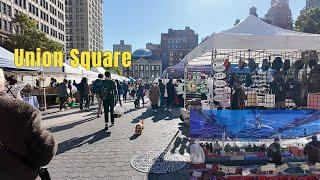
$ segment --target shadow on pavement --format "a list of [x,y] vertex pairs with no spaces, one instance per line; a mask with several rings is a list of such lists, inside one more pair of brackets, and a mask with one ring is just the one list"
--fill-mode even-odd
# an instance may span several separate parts
[[57,155],[62,154],[66,152],[75,148],[80,147],[85,144],[93,144],[101,140],[110,136],[111,134],[111,132],[106,132],[105,130],[101,130],[97,132],[86,136],[73,138],[66,141],[62,142],[58,144],[58,150],[56,154]]
[[147,119],[151,117],[153,118],[151,120],[155,123],[162,120],[169,121],[175,119],[179,117],[179,110],[174,108],[172,112],[169,112],[162,109],[159,109],[156,113],[154,112],[150,109],[146,109],[146,111],[141,114],[141,115],[137,117],[132,120],[132,123],[138,123],[139,121],[143,119]]
[[189,127],[184,123],[179,123],[180,126],[179,129],[183,138],[179,137],[177,137],[174,143],[174,145],[170,152],[173,153],[177,153],[176,151],[179,147],[179,152],[180,154],[184,154],[189,151],[188,146],[189,129]]
[[130,140],[134,140],[138,138],[140,135],[135,134],[131,136],[130,139]]
[[69,111],[63,112],[60,114],[55,115],[51,116],[43,117],[43,120],[48,120],[62,117],[74,114],[81,113],[83,112],[79,110],[80,111],[67,112]]
[[54,133],[70,129],[78,125],[89,122],[93,120],[97,119],[97,117],[90,117],[92,118],[88,118],[80,121],[74,122],[70,124],[66,124],[64,125],[52,127],[47,129],[49,131],[53,133]]

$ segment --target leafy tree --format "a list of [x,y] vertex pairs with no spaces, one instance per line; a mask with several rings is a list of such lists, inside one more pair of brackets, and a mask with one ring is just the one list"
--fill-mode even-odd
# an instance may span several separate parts
[[234,25],[235,26],[239,24],[240,23],[240,19],[236,19]]
[[46,34],[42,32],[37,28],[37,24],[36,21],[32,20],[27,16],[24,14],[20,14],[15,17],[12,22],[16,33],[10,35],[8,39],[5,41],[4,45],[9,51],[13,52],[15,48],[24,49],[30,51],[34,51],[38,48],[41,48],[44,52],[45,50],[52,51],[57,51],[62,50],[63,46],[63,45],[54,41],[48,39]]
[[314,8],[309,10],[305,13],[303,13],[300,15],[295,23],[295,30],[300,32],[311,33],[320,34],[320,8]]
[[110,72],[115,73],[119,75],[122,75],[122,73],[119,67],[112,67],[110,68],[105,68],[105,70]]

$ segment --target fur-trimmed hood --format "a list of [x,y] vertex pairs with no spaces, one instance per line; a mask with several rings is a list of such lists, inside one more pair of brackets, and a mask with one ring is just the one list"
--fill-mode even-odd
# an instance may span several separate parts
[[5,151],[0,152],[0,180],[13,179],[35,179],[39,176],[36,171],[39,168],[48,164],[54,156],[57,150],[57,144],[52,134],[41,127],[42,116],[40,112],[32,106],[25,102],[17,99],[11,98],[4,93],[0,93],[0,142],[11,151],[24,157],[33,167],[30,167],[24,163],[17,157]]

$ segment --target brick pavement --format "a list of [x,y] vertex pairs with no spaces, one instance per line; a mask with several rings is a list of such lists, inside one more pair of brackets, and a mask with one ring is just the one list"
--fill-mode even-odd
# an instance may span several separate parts
[[[115,180],[138,180],[149,179],[154,180],[185,179],[189,179],[187,173],[187,167],[177,172],[162,175],[148,173],[150,174],[141,173],[133,169],[130,165],[131,158],[138,153],[153,151],[162,152],[167,146],[174,136],[178,129],[183,130],[170,148],[170,152],[175,152],[187,155],[187,145],[186,130],[178,117],[179,113],[177,109],[171,113],[165,111],[161,111],[155,114],[151,111],[146,111],[146,108],[138,110],[133,110],[133,103],[128,103],[123,106],[133,113],[136,118],[134,118],[128,113],[120,118],[116,119],[115,126],[110,128],[110,131],[106,132],[103,130],[104,126],[104,118],[95,118],[95,109],[90,112],[79,112],[76,108],[65,112],[51,113],[44,115],[43,125],[54,134],[59,144],[57,155],[48,166],[53,180],[77,179],[78,180],[85,179],[96,180],[94,179]],[[138,137],[133,136],[135,124],[141,118],[145,119],[145,129],[142,135]]]

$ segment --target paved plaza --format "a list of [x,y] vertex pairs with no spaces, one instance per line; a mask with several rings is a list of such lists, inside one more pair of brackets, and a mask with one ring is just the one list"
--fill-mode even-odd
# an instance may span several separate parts
[[[188,160],[188,155],[187,151],[188,143],[186,134],[188,129],[184,125],[179,118],[179,110],[175,109],[172,113],[163,110],[156,113],[145,108],[135,110],[132,102],[123,104],[126,111],[125,115],[115,120],[115,126],[111,127],[107,133],[104,129],[104,118],[96,118],[96,106],[93,106],[90,112],[80,112],[77,108],[62,112],[57,112],[53,110],[43,113],[43,124],[47,129],[53,133],[59,145],[57,154],[48,166],[50,172],[53,180],[60,180],[75,179],[79,180],[84,179],[92,180],[96,179],[113,180],[142,180],[146,179],[157,180],[167,180],[172,179],[176,180],[189,179],[187,171],[188,165],[178,172],[163,174],[142,173],[137,171],[131,167],[130,161],[135,155],[146,152],[163,152],[171,142],[178,130],[179,132],[177,137],[169,148],[169,153],[180,153]],[[138,137],[134,135],[134,130],[135,124],[141,119],[145,119],[145,128],[142,135]]]

